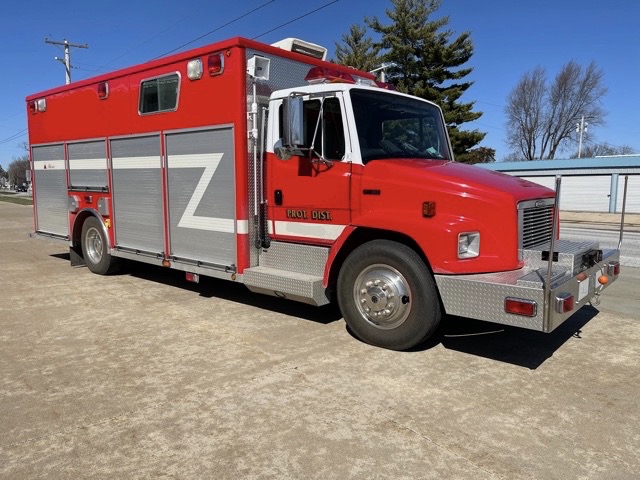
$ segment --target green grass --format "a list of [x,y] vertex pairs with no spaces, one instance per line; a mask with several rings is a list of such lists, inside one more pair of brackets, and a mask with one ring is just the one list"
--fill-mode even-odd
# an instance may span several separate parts
[[6,194],[0,193],[0,201],[23,205],[32,205],[33,201],[31,197],[17,196],[14,194]]

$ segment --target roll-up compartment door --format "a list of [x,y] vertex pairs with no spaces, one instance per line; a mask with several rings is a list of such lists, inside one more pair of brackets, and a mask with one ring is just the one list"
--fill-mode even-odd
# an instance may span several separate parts
[[151,136],[120,138],[110,140],[112,164],[112,178],[115,238],[116,246],[145,253],[160,254],[164,252],[164,237],[162,185],[160,139],[158,135]]
[[196,261],[205,264],[230,266],[235,264],[236,252],[235,172],[234,163],[233,130],[231,126],[195,131],[170,133],[166,135],[167,170],[171,256],[177,261]]
[[32,153],[35,189],[36,231],[57,236],[68,237],[69,233],[67,177],[65,166],[64,144],[33,146]]
[[101,190],[106,191],[108,186],[107,171],[106,145],[104,140],[87,142],[71,143],[67,145],[69,164],[69,183],[72,189],[79,190]]

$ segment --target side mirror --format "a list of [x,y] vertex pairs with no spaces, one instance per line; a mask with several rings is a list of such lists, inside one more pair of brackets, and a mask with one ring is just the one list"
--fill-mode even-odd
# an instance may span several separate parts
[[293,151],[297,150],[304,145],[303,103],[302,97],[288,97],[283,100],[283,146]]

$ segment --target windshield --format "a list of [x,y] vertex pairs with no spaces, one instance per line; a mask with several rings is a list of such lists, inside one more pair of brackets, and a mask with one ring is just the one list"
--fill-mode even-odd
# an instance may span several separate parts
[[444,131],[441,115],[438,108],[424,101],[380,91],[353,89],[350,93],[353,107],[363,163],[376,159],[401,158],[450,159],[447,138]]

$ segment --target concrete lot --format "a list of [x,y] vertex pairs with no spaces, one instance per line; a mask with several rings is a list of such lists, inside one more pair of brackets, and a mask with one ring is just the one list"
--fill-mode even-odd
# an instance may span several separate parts
[[[586,307],[551,335],[454,318],[448,318],[434,340],[419,350],[399,354],[367,346],[350,337],[335,307],[315,308],[251,294],[242,286],[209,279],[198,285],[184,283],[181,273],[140,266],[112,278],[93,275],[85,268],[70,268],[65,245],[26,239],[32,228],[31,207],[0,203],[0,478],[316,478],[623,479],[640,478],[640,271],[628,268],[607,292],[598,308]],[[458,336],[499,330],[487,335]]]

